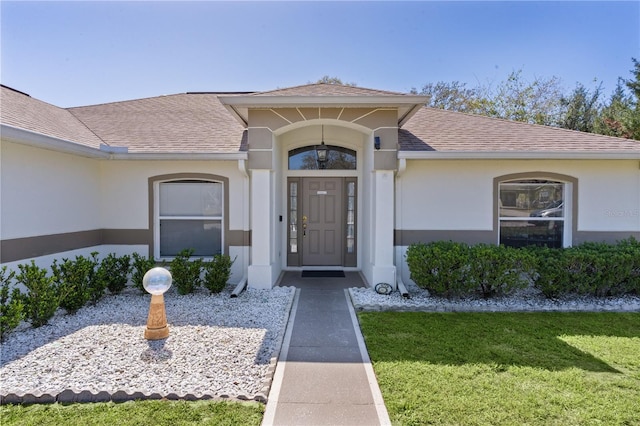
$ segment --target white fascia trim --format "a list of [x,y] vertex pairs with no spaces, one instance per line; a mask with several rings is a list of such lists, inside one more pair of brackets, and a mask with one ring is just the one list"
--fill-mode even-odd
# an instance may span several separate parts
[[440,159],[467,159],[471,160],[476,159],[557,159],[561,160],[568,159],[589,159],[598,160],[602,159],[621,160],[629,160],[640,159],[640,152],[618,151],[594,152],[491,152],[473,152],[469,151],[463,152],[445,152],[423,151],[398,151],[398,159],[427,159],[431,160]]
[[238,153],[139,153],[117,154],[113,154],[109,156],[109,159],[122,160],[175,160],[198,161],[209,161],[216,160],[227,161],[247,160],[249,155],[245,152],[240,152]]
[[44,149],[77,155],[90,158],[107,159],[111,156],[109,153],[90,147],[66,140],[23,129],[4,124],[2,124],[0,130],[2,138],[12,142]]
[[66,140],[19,128],[4,124],[0,126],[0,134],[3,140],[24,145],[91,158],[98,159],[131,160],[190,160],[195,161],[202,160],[206,161],[215,160],[226,160],[235,161],[248,159],[248,154],[245,152],[223,153],[131,153],[125,152],[126,147],[112,147],[102,144],[103,149],[97,149]]

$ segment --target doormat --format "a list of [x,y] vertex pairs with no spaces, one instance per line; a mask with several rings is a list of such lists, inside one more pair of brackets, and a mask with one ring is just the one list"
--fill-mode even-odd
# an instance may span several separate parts
[[340,270],[327,270],[321,271],[307,270],[303,270],[301,276],[303,278],[322,278],[345,277],[344,271]]

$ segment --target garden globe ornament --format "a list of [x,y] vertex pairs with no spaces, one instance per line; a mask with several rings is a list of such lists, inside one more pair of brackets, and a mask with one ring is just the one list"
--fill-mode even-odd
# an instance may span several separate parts
[[170,273],[167,269],[160,267],[154,267],[145,273],[143,280],[143,286],[146,291],[152,295],[146,329],[144,335],[145,339],[150,340],[157,340],[167,338],[169,334],[169,329],[167,324],[165,307],[163,294],[170,288],[172,281],[172,277]]

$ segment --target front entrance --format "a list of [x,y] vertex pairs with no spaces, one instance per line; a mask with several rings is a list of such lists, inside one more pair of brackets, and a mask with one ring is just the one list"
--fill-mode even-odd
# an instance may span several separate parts
[[343,237],[342,202],[342,191],[341,178],[303,178],[302,219],[302,264],[306,266],[337,265],[342,265],[342,241]]
[[288,235],[288,266],[356,266],[356,240],[355,236],[356,226],[356,178],[330,177],[303,177],[299,178],[289,178],[288,185],[289,212]]

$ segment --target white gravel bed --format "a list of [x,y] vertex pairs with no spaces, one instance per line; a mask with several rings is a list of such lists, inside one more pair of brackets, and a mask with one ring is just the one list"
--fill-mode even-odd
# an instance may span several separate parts
[[403,297],[397,290],[388,295],[380,295],[370,288],[350,288],[350,294],[355,309],[361,311],[376,311],[387,310],[444,312],[453,311],[491,312],[496,311],[527,312],[562,311],[601,311],[624,312],[640,312],[640,296],[610,297],[606,298],[582,297],[564,297],[556,299],[547,299],[541,292],[532,288],[518,291],[508,296],[500,296],[486,299],[481,296],[449,299],[442,297],[430,296],[428,291],[421,289],[414,284],[410,282],[405,284],[410,297]]
[[86,306],[73,316],[59,310],[49,324],[35,329],[24,323],[0,345],[0,395],[26,396],[25,401],[47,395],[57,398],[60,394],[83,395],[99,394],[107,399],[117,393],[118,399],[126,395],[163,397],[214,398],[264,399],[272,374],[274,359],[279,352],[295,291],[294,287],[277,287],[270,290],[247,289],[236,298],[230,298],[230,288],[217,295],[210,295],[208,290],[199,290],[195,294],[179,296],[172,287],[164,296],[170,335],[166,339],[154,341],[143,339],[151,296],[141,294],[137,289],[127,288],[123,294],[106,296],[95,306]]

